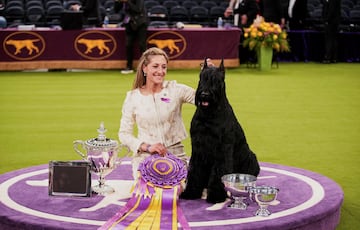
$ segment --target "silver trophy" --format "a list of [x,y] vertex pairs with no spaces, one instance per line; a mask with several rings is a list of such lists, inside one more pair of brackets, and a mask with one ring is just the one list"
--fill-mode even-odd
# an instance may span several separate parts
[[[105,195],[114,192],[114,189],[108,185],[105,184],[105,176],[112,172],[119,163],[118,158],[118,154],[125,145],[119,145],[117,141],[106,138],[105,134],[106,130],[102,121],[100,127],[97,131],[99,133],[97,138],[90,139],[86,141],[78,140],[74,141],[73,146],[75,151],[85,160],[91,162],[91,171],[99,176],[99,184],[92,187],[93,191],[101,195]],[[83,150],[87,150],[85,154],[80,150],[80,146]]]
[[268,209],[268,205],[272,203],[272,202],[276,200],[279,189],[275,187],[267,186],[258,186],[250,188],[250,192],[254,197],[256,202],[258,203],[259,207],[255,214],[257,216],[261,216],[266,217],[270,215],[271,215],[271,213]]
[[247,208],[247,204],[243,201],[249,197],[249,188],[253,187],[256,183],[257,177],[247,174],[239,174],[235,173],[233,174],[229,174],[225,175],[222,177],[222,181],[225,187],[225,190],[231,194],[231,197],[233,201],[229,206],[229,207],[237,209],[245,210]]

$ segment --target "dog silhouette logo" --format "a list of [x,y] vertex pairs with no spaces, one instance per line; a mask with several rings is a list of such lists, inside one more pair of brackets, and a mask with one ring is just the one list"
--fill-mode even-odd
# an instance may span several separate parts
[[170,59],[174,59],[180,56],[186,49],[187,44],[185,39],[180,33],[171,31],[161,31],[153,34],[147,39],[147,43],[151,46],[155,46],[158,48],[162,49],[168,53]]
[[45,42],[43,38],[39,34],[32,32],[14,32],[9,35],[5,38],[3,46],[5,53],[14,59],[19,60],[31,60],[35,59],[41,55],[45,49]]
[[89,31],[81,34],[76,38],[74,45],[76,50],[78,54],[87,59],[96,60],[100,60],[105,59],[111,56],[115,52],[117,44],[113,36],[106,32],[98,31]]
[[105,44],[113,41],[109,40],[97,39],[92,40],[88,39],[82,38],[77,41],[80,44],[84,44],[86,47],[85,55],[86,54],[92,53],[93,49],[97,48],[99,50],[99,54],[101,55],[105,52],[104,51],[107,53],[110,53],[110,48]]

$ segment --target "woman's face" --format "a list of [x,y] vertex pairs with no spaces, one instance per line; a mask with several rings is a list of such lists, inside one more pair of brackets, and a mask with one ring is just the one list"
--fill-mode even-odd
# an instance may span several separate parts
[[163,81],[167,72],[167,63],[165,57],[162,55],[152,55],[154,56],[150,56],[149,59],[150,61],[148,65],[143,67],[143,71],[146,75],[147,81],[149,83],[151,82],[155,84],[162,84]]

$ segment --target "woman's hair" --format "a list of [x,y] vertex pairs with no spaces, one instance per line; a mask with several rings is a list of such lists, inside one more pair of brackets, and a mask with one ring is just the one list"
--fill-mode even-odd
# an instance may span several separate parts
[[144,66],[147,66],[150,62],[151,57],[157,55],[161,55],[165,58],[167,63],[169,62],[169,58],[165,51],[156,47],[152,47],[152,48],[147,49],[142,55],[139,61],[137,68],[136,77],[133,84],[133,89],[139,88],[146,84],[146,76],[144,76],[143,70],[142,70]]

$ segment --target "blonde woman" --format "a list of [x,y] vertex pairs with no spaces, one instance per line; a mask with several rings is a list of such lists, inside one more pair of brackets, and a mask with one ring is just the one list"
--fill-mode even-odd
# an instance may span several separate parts
[[[167,55],[163,50],[154,47],[146,50],[140,58],[132,90],[127,93],[122,109],[122,115],[120,123],[119,138],[122,143],[128,146],[133,153],[133,173],[134,179],[137,178],[137,170],[140,163],[147,157],[156,153],[165,156],[168,151],[186,162],[187,159],[182,141],[188,136],[182,118],[182,104],[187,103],[194,104],[195,90],[187,85],[177,83],[175,80],[169,81],[165,80],[169,59]],[[135,126],[137,130],[137,135],[134,134]]]

